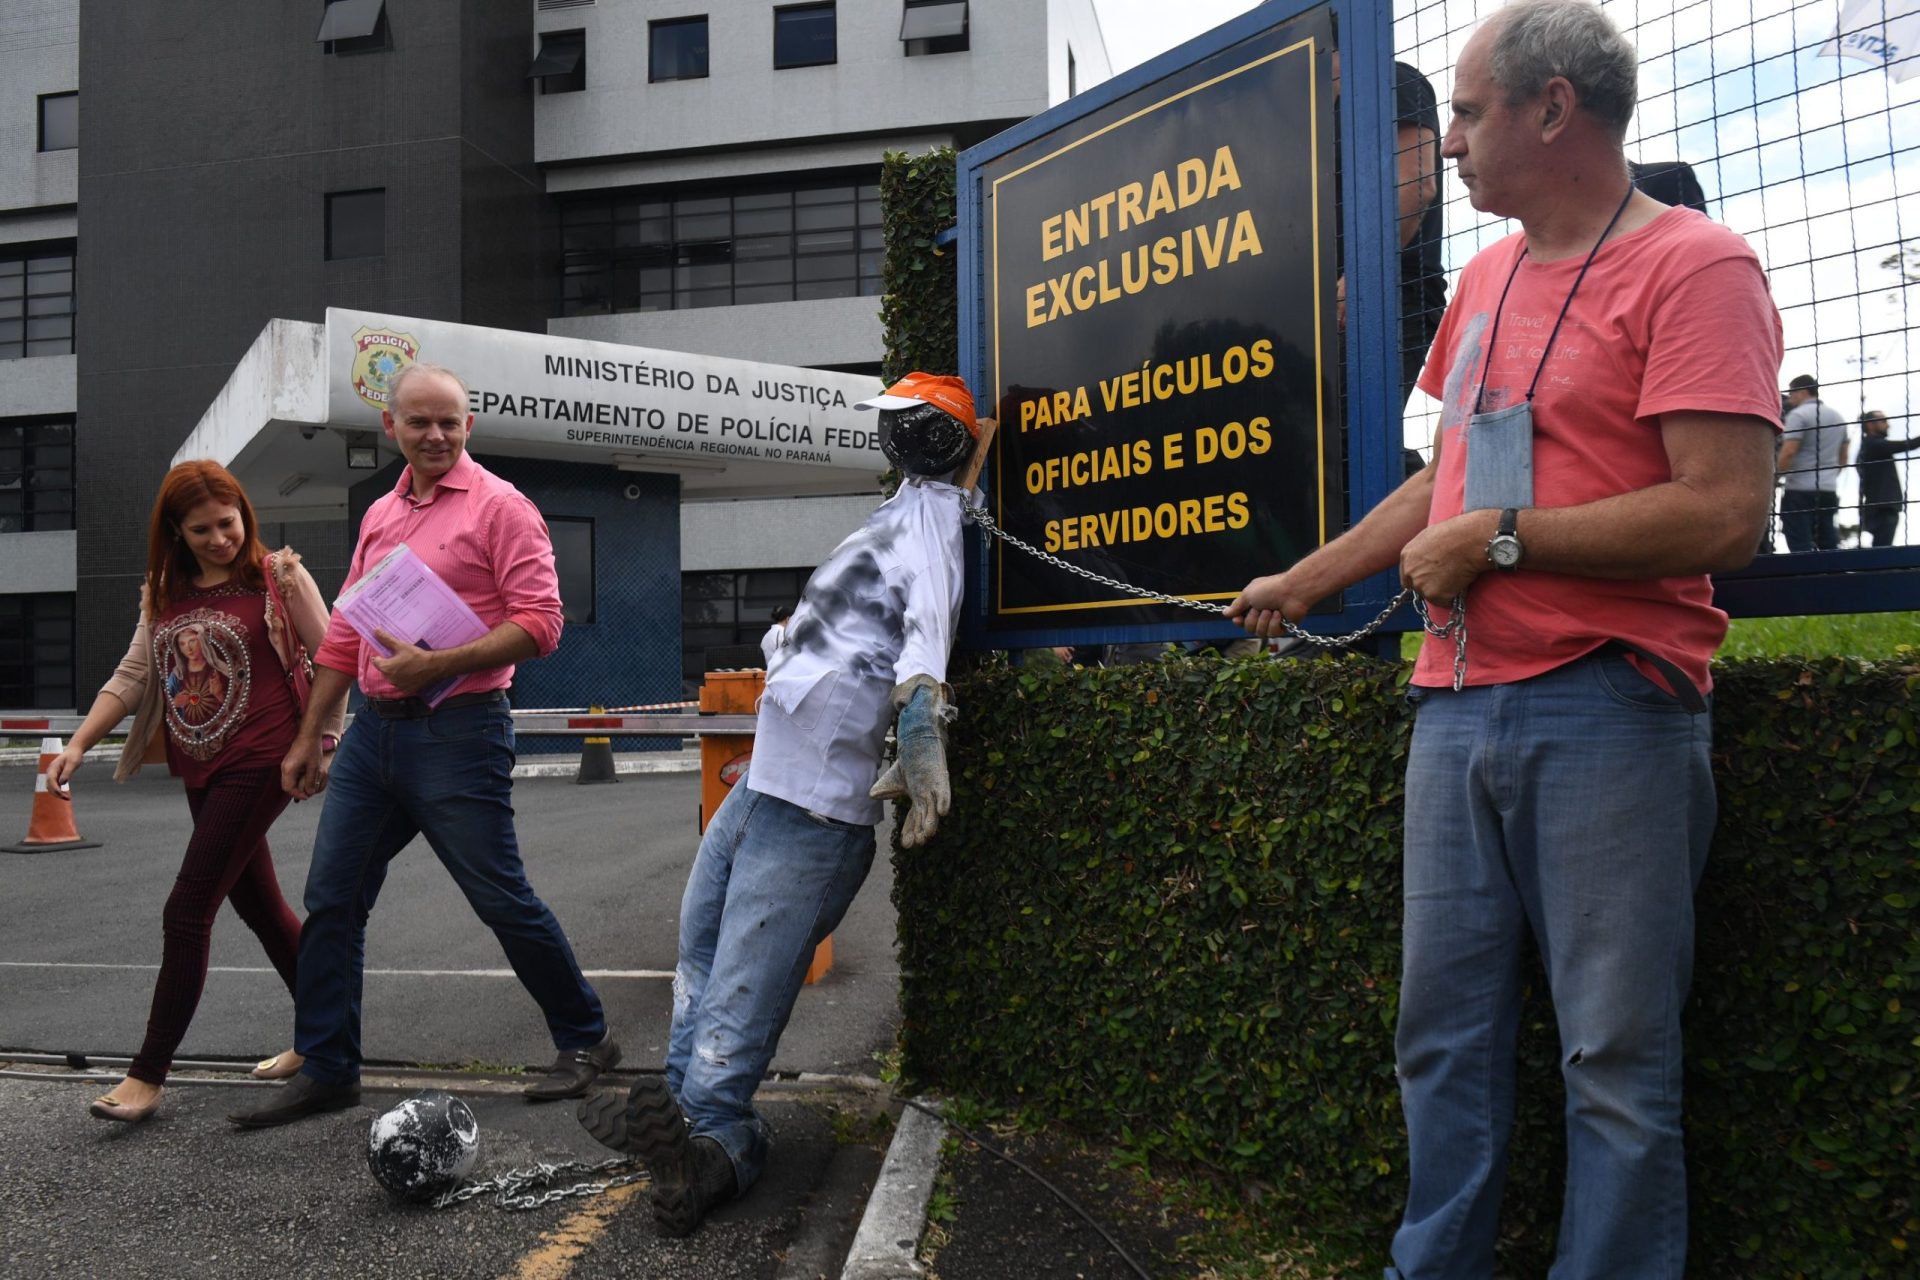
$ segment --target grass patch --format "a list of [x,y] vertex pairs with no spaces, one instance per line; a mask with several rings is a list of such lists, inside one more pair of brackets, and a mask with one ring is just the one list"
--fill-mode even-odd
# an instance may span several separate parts
[[1718,656],[1722,659],[1788,657],[1851,657],[1872,661],[1897,657],[1903,649],[1910,655],[1920,643],[1920,612],[1890,612],[1865,614],[1841,614],[1799,617],[1733,619]]
[[[1739,618],[1730,620],[1728,634],[1717,655],[1720,660],[1789,657],[1851,657],[1874,662],[1912,654],[1920,647],[1920,612],[1889,612],[1769,618]],[[1401,655],[1407,662],[1417,658],[1422,638],[1418,632],[1402,634]],[[1472,641],[1469,637],[1469,661]]]

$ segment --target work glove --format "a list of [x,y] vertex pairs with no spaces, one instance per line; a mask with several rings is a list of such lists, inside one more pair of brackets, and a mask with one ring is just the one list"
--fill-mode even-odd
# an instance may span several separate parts
[[926,843],[936,832],[940,818],[950,810],[950,791],[946,755],[946,724],[956,714],[940,683],[923,673],[894,688],[891,700],[898,711],[895,728],[897,748],[895,760],[880,776],[870,791],[870,797],[884,799],[905,797],[910,805],[900,827],[901,846],[912,849]]

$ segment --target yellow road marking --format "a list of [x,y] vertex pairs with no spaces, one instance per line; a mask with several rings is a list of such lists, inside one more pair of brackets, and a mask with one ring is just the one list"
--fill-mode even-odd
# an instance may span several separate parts
[[589,1199],[586,1204],[551,1231],[541,1235],[539,1244],[522,1257],[515,1268],[503,1276],[500,1280],[564,1280],[581,1254],[602,1236],[611,1220],[620,1213],[626,1203],[650,1189],[645,1180],[613,1189]]

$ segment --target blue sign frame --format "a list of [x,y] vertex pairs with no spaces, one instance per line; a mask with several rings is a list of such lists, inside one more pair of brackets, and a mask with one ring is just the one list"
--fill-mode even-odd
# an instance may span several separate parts
[[[1397,377],[1361,377],[1360,370],[1398,370],[1399,294],[1395,254],[1397,210],[1394,176],[1392,16],[1381,6],[1357,0],[1286,3],[1274,0],[963,152],[958,159],[957,185],[960,366],[971,388],[989,386],[987,223],[982,168],[1000,157],[1240,42],[1320,8],[1332,12],[1340,55],[1341,113],[1338,145],[1348,306],[1345,394],[1346,509],[1328,535],[1336,536],[1386,497],[1403,479]],[[1246,633],[1225,620],[1196,613],[1191,620],[1131,625],[1082,625],[1018,632],[1022,647],[1234,638]],[[983,537],[969,526],[967,589],[959,643],[970,648],[1006,647],[1008,636],[986,631],[989,553]],[[1331,635],[1353,630],[1379,613],[1398,591],[1397,575],[1383,572],[1344,592],[1340,611],[1312,615],[1306,626]],[[1391,624],[1400,630],[1418,626],[1404,608]]]

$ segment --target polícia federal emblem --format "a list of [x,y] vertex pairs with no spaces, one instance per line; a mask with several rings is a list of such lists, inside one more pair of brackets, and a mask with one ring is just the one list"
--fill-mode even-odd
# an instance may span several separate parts
[[418,342],[410,335],[363,326],[352,337],[355,349],[350,375],[355,392],[366,404],[377,410],[386,410],[390,397],[389,388],[392,378],[418,358]]

